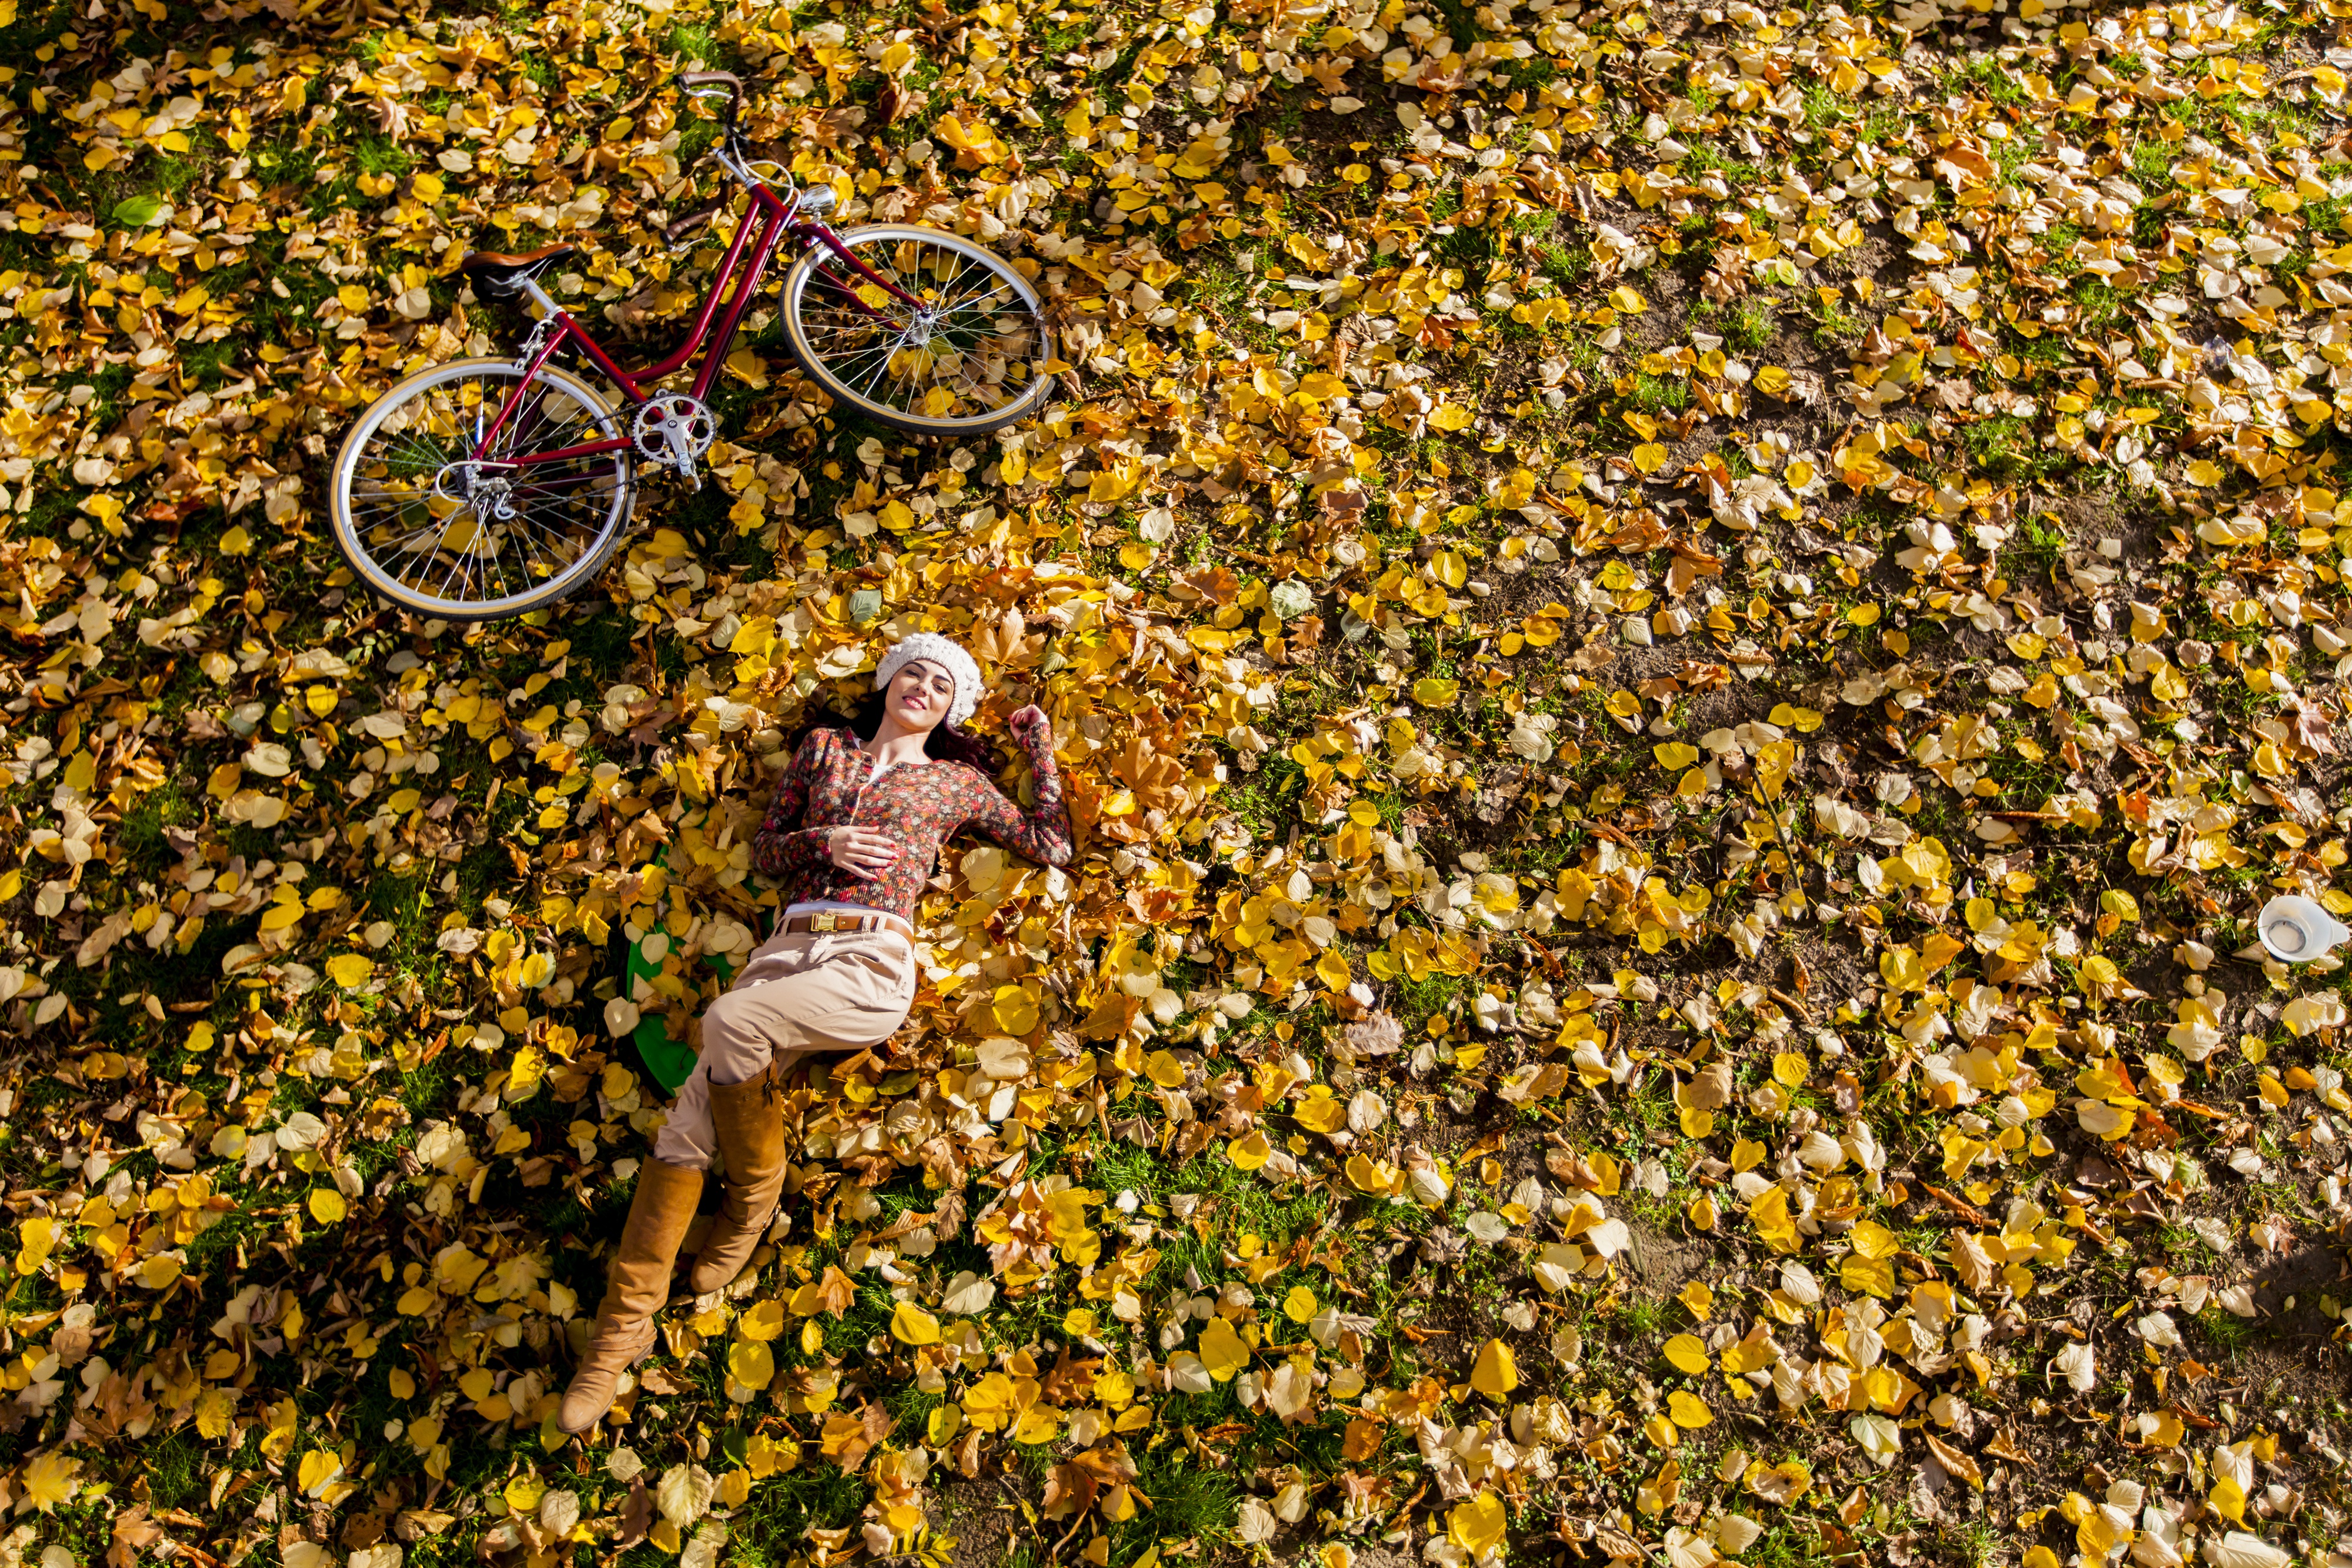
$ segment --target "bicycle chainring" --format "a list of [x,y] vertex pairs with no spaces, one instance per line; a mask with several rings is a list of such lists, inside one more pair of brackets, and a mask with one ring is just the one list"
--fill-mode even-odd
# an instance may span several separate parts
[[712,445],[718,432],[717,415],[704,402],[686,393],[669,393],[656,396],[637,408],[631,430],[637,452],[647,462],[671,466],[685,478],[695,478],[695,463]]

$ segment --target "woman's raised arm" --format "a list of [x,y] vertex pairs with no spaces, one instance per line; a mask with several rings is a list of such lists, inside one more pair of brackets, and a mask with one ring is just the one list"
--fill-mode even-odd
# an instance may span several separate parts
[[1055,866],[1067,865],[1075,852],[1075,838],[1052,746],[1052,726],[1041,710],[1032,705],[1013,716],[1009,726],[1032,764],[1037,806],[1026,812],[989,781],[982,780],[972,812],[966,824],[1030,859]]

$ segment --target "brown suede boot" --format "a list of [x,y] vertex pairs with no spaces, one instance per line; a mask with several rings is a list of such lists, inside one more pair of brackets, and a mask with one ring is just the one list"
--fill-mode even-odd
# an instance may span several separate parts
[[556,1419],[560,1429],[576,1435],[593,1427],[611,1408],[620,1375],[651,1351],[657,1338],[655,1318],[668,1299],[677,1250],[697,1212],[704,1173],[647,1157],[640,1167],[635,1196],[611,1269],[593,1337],[566,1392]]
[[773,1216],[782,1190],[787,1164],[781,1103],[777,1099],[775,1071],[773,1067],[744,1083],[710,1086],[709,1102],[714,1134],[727,1167],[721,1212],[700,1250],[689,1278],[689,1290],[698,1296],[719,1290],[733,1281],[750,1258]]

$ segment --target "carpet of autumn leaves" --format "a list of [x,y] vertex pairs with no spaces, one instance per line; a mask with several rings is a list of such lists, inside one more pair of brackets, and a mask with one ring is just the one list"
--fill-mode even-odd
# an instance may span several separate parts
[[[2266,960],[2252,916],[2281,890],[2350,913],[2341,719],[2352,521],[2338,507],[2352,434],[2351,5],[1908,0],[1780,9],[1665,0],[561,0],[495,10],[315,0],[0,0],[0,1174],[12,1272],[0,1308],[0,1563],[325,1568],[1073,1563],[1911,1563],[2340,1568],[2350,1562],[2345,969]],[[572,605],[486,629],[416,622],[354,594],[322,524],[325,465],[352,416],[404,371],[511,346],[522,323],[465,288],[462,253],[575,241],[554,290],[611,340],[661,348],[698,304],[731,223],[675,248],[661,226],[717,195],[710,120],[667,86],[691,66],[743,72],[761,144],[856,221],[914,220],[983,239],[1042,286],[1066,366],[1046,416],[987,441],[916,445],[838,415],[793,366],[764,302],[728,361],[711,486],[650,490],[624,559]],[[923,628],[962,638],[992,679],[982,730],[1034,699],[1052,716],[1081,847],[1066,870],[957,844],[920,910],[924,984],[902,1034],[795,1085],[785,1218],[735,1288],[674,1306],[611,1424],[578,1445],[550,1422],[664,1095],[655,1074],[774,911],[747,843],[793,733],[854,699],[892,637]]]

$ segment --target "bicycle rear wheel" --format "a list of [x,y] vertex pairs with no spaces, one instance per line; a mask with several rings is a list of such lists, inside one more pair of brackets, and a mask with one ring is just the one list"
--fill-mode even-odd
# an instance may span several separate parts
[[994,252],[952,235],[915,225],[881,225],[856,229],[839,236],[849,255],[922,304],[915,307],[860,276],[826,246],[813,246],[789,271],[782,286],[782,316],[793,358],[829,394],[878,422],[908,433],[945,435],[984,434],[1032,415],[1053,395],[1055,380],[1045,369],[1055,355],[1041,298],[1024,277]]
[[[479,359],[434,366],[394,385],[360,417],[337,456],[330,491],[334,540],[355,573],[380,596],[417,614],[457,622],[513,616],[558,602],[597,575],[619,542],[630,516],[634,482],[630,453],[623,450],[530,460],[625,435],[610,406],[576,376],[547,365],[524,387],[522,369],[508,361]],[[519,386],[521,393],[495,442],[477,458],[475,449]]]

